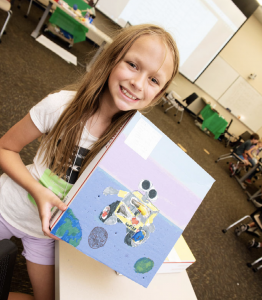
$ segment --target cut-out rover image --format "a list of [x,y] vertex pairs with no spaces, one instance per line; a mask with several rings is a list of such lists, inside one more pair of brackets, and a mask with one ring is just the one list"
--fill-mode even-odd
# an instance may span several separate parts
[[157,199],[157,192],[149,180],[144,180],[140,182],[139,187],[144,191],[144,195],[138,191],[128,192],[115,189],[111,187],[107,187],[103,192],[104,195],[116,195],[121,198],[123,198],[122,201],[116,201],[104,208],[99,217],[102,222],[107,225],[115,225],[117,222],[122,223],[126,226],[126,235],[123,241],[129,246],[136,247],[144,243],[149,239],[151,233],[155,232],[155,227],[152,220],[159,214],[159,210],[151,203]]

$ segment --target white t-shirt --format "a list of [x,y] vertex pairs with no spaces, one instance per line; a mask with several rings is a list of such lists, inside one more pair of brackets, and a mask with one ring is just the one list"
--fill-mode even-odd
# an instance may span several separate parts
[[[9,224],[25,233],[38,238],[48,238],[43,233],[37,207],[32,197],[22,187],[17,184],[9,177],[4,173],[0,178],[0,213]],[[88,152],[91,146],[98,139],[90,134],[86,128],[84,128],[74,161],[68,170],[65,179],[60,179],[56,176],[50,176],[49,166],[44,165],[41,158],[37,152],[32,164],[27,166],[27,168],[34,178],[42,183],[46,187],[50,189],[62,199],[72,187],[78,176],[81,166],[82,161]],[[30,116],[36,127],[43,133],[50,132],[67,106],[73,99],[76,92],[68,91],[60,91],[60,92],[49,95],[30,110]]]

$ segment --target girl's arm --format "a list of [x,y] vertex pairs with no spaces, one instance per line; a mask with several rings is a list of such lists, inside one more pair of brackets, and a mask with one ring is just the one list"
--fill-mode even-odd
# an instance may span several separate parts
[[33,177],[27,169],[21,159],[19,153],[23,148],[25,146],[42,135],[42,134],[34,124],[29,114],[27,114],[24,118],[12,127],[0,140],[0,166],[4,172],[18,184],[31,194],[37,204],[44,234],[49,237],[58,239],[50,233],[49,225],[49,221],[51,217],[51,208],[55,206],[64,211],[67,207],[53,192],[43,186],[36,180]]

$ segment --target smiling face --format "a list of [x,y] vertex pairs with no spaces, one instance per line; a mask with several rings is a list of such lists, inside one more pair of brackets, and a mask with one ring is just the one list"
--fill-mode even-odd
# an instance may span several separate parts
[[151,35],[146,35],[137,39],[120,62],[113,68],[108,80],[108,85],[103,96],[110,102],[110,106],[116,111],[138,110],[148,106],[163,89],[167,81],[171,78],[173,70],[173,59],[170,50],[165,45],[159,37]]

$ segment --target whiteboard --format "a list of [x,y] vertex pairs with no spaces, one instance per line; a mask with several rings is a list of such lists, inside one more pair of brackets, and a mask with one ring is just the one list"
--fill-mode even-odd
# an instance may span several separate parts
[[220,104],[226,108],[230,108],[232,114],[239,118],[240,115],[240,120],[248,127],[255,132],[259,130],[262,126],[262,95],[255,90],[246,80],[241,77],[239,77],[218,101]]
[[226,62],[218,55],[214,60],[209,66],[196,81],[195,84],[216,100],[218,100],[234,82],[238,78],[239,74]]

